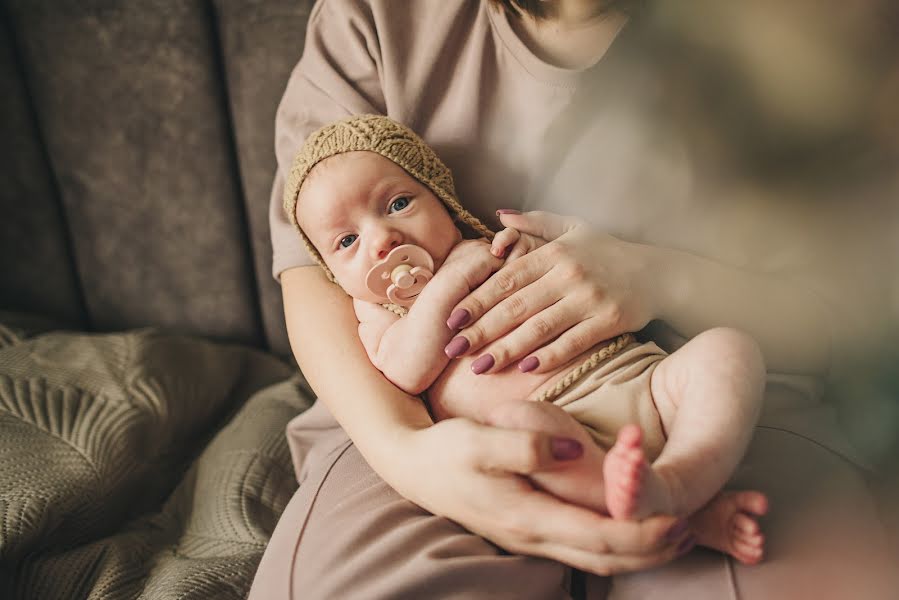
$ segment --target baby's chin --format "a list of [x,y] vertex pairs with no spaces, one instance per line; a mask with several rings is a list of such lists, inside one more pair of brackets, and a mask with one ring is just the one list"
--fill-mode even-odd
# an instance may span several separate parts
[[369,293],[358,295],[353,295],[353,298],[366,302],[377,304],[383,304],[391,302],[387,297],[380,297],[373,294]]
[[360,301],[378,304],[382,304],[390,301],[385,297],[381,297],[368,290],[367,287],[361,288],[347,288],[346,286],[342,286],[345,291],[353,298]]

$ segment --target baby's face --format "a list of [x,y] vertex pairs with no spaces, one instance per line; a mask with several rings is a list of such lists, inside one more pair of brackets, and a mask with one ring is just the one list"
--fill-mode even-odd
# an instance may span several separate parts
[[461,236],[445,206],[429,189],[396,164],[376,153],[359,151],[333,156],[316,165],[302,185],[298,199],[296,216],[299,224],[344,289],[354,298],[370,302],[386,301],[369,291],[365,283],[367,272],[395,247],[404,244],[414,244],[426,250],[435,261],[435,273]]

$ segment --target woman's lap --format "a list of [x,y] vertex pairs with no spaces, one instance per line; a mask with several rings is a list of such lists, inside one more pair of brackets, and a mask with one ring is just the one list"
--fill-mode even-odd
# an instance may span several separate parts
[[297,470],[300,486],[281,517],[258,570],[250,595],[251,600],[291,598],[465,598],[554,599],[570,597],[565,590],[569,569],[550,560],[510,555],[447,519],[430,514],[399,495],[374,472],[318,402],[290,425],[288,434],[294,458],[305,461]]
[[[433,516],[398,495],[374,473],[351,443],[337,430],[318,427],[293,430],[292,446],[311,449],[302,467],[300,487],[283,514],[259,568],[250,598],[392,598],[451,597],[566,598],[567,569],[553,561],[508,555],[449,520]],[[665,598],[755,598],[834,597],[879,598],[889,572],[883,529],[875,514],[872,498],[856,468],[822,447],[792,433],[759,427],[745,461],[734,478],[733,487],[763,489],[771,499],[771,514],[763,521],[768,549],[766,562],[747,568],[714,552],[697,550],[680,560],[651,571],[615,577],[609,597],[614,600]],[[603,597],[606,584],[597,577],[586,582],[592,597]],[[328,416],[317,405],[306,422],[327,422]]]

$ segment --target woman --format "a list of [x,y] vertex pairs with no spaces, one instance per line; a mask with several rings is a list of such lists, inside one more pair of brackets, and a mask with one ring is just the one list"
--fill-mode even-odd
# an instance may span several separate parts
[[[281,519],[257,574],[251,597],[383,597],[462,597],[557,598],[584,591],[564,565],[598,575],[614,575],[612,598],[723,596],[736,591],[743,597],[794,597],[797,592],[877,597],[884,579],[882,534],[859,471],[844,458],[852,453],[831,427],[807,377],[826,373],[831,356],[828,308],[793,280],[764,273],[768,265],[738,239],[712,234],[746,213],[712,201],[726,167],[711,162],[698,178],[691,152],[720,157],[705,137],[692,146],[676,129],[646,61],[647,22],[635,3],[564,0],[541,2],[420,0],[398,6],[386,0],[322,0],[310,16],[305,49],[279,108],[276,140],[279,168],[272,200],[274,271],[282,285],[289,336],[297,361],[321,401],[293,422],[289,431],[301,486]],[[599,341],[662,319],[683,338],[720,323],[747,330],[760,342],[770,371],[804,376],[772,378],[766,400],[768,412],[734,484],[768,492],[773,512],[767,527],[769,561],[751,571],[710,553],[691,552],[688,526],[663,515],[640,522],[615,521],[564,503],[530,487],[523,476],[578,457],[564,440],[455,419],[434,425],[420,401],[399,391],[369,364],[358,338],[350,300],[314,267],[281,211],[282,179],[305,136],[325,122],[353,113],[384,113],[412,127],[428,141],[454,172],[459,197],[485,221],[500,209],[540,209],[582,217],[594,227],[539,212],[522,215],[520,228],[552,243],[504,268],[462,301],[455,316],[472,351],[494,357],[494,371],[516,360],[550,369]],[[507,335],[492,323],[511,302],[520,326]],[[601,598],[605,580],[588,578],[587,593]],[[657,334],[676,345],[678,336],[666,330]],[[747,197],[749,188],[728,189],[730,195]]]

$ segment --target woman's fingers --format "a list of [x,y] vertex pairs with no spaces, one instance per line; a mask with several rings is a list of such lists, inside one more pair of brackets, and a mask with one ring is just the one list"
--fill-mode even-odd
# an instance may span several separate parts
[[[481,364],[491,363],[486,357],[492,357],[492,366],[480,373],[498,372],[516,360],[524,358],[523,354],[530,349],[541,347],[576,325],[579,316],[572,308],[572,303],[563,299],[532,316],[506,336],[478,351]],[[532,371],[540,367],[539,363],[532,368],[530,364],[519,368],[524,372]],[[469,331],[477,328],[479,323],[464,331],[465,338],[469,338]],[[477,360],[472,366],[478,365]],[[479,337],[473,333],[472,337]],[[576,354],[569,357],[573,359]],[[544,364],[543,371],[547,368]]]
[[520,214],[508,213],[501,213],[499,217],[502,224],[506,227],[517,229],[518,231],[542,238],[547,241],[551,241],[579,226],[584,225],[585,221],[575,217],[563,216],[543,211],[532,211]]
[[[606,340],[608,328],[601,320],[594,316],[571,327],[551,342],[524,356],[520,355],[521,349],[536,347],[528,344],[526,339],[520,340],[514,339],[515,332],[496,344],[509,346],[496,352],[500,353],[505,352],[516,357],[521,357],[519,368],[524,372],[543,373],[558,368],[597,344],[596,340]],[[483,352],[493,352],[492,346]]]
[[527,526],[535,538],[597,554],[608,554],[638,556],[650,556],[665,552],[671,544],[677,545],[689,533],[678,518],[670,516],[657,516],[641,521],[616,520],[599,514],[591,510],[562,502],[547,493],[537,491],[522,498],[520,515],[553,514],[553,519],[538,519]]
[[[463,451],[467,453],[468,459],[475,468],[487,472],[500,472],[527,475],[557,467],[561,463],[579,458],[579,453],[569,451],[565,456],[553,451],[560,446],[551,436],[534,431],[496,428],[473,423],[472,438]],[[567,448],[573,440],[566,440],[559,438]]]
[[657,515],[641,521],[620,520],[609,518],[602,518],[603,538],[613,554],[642,556],[664,552],[672,544],[676,546],[686,537],[690,534],[689,526],[686,520],[666,515]]
[[[514,538],[505,545],[509,550],[548,557],[578,568],[600,575],[637,571],[662,564],[674,558],[690,532],[674,517],[660,516],[642,521],[620,521],[605,517],[587,509],[563,503],[548,494],[536,490],[521,497],[515,511],[504,525]],[[553,515],[542,519],[541,515]]]
[[[474,290],[453,308],[448,325],[460,328],[479,319],[490,309],[507,297],[536,280],[549,270],[551,266],[540,256],[542,248],[513,262],[508,262]],[[465,319],[455,317],[465,314]]]
[[677,545],[669,545],[660,550],[650,554],[640,555],[627,555],[607,554],[599,555],[563,545],[545,543],[532,553],[547,557],[587,572],[602,576],[609,576],[617,574],[636,572],[662,565],[677,557],[679,554]]
[[558,299],[558,292],[545,278],[541,278],[503,300],[481,317],[472,325],[460,332],[459,336],[464,337],[468,342],[468,348],[464,354],[470,354],[477,351],[490,341],[495,340],[515,329],[521,324],[531,317],[556,303]]

